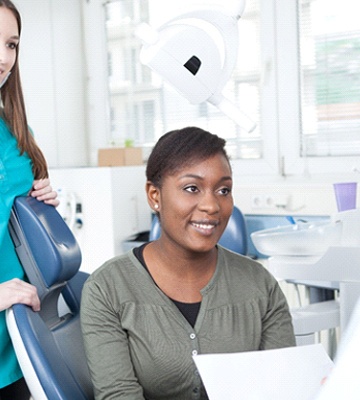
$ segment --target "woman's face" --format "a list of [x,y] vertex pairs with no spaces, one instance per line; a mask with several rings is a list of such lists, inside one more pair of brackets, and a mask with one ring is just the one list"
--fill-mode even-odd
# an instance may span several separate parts
[[232,175],[230,166],[227,159],[220,153],[206,160],[186,166],[174,174],[164,176],[161,189],[158,189],[158,204],[161,222],[161,240],[166,240],[186,250],[196,252],[205,252],[214,248],[223,232],[231,215],[233,207],[232,188]]
[[19,34],[17,22],[15,17],[12,11],[2,6],[0,9],[0,84],[2,83],[15,64],[17,51],[17,47],[19,42]]

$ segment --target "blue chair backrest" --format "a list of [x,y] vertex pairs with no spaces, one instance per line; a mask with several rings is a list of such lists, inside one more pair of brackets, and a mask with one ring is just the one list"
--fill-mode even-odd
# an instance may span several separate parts
[[[229,220],[226,228],[224,232],[219,241],[219,244],[228,249],[240,254],[245,255],[247,254],[248,247],[247,236],[246,222],[244,217],[242,213],[238,207],[234,206],[232,214]],[[159,238],[161,234],[161,225],[157,216],[155,215],[152,221],[149,237],[150,242]]]
[[[36,286],[41,300],[41,312],[35,312],[29,307],[19,304],[13,306],[12,311],[22,343],[38,380],[47,398],[53,400],[86,400],[93,399],[93,391],[83,345],[80,323],[80,304],[82,287],[89,274],[78,272],[81,264],[81,254],[80,249],[71,231],[55,208],[30,197],[20,197],[15,200],[9,225],[9,229],[18,255],[29,281]],[[66,306],[64,313],[59,313],[59,302],[60,296]],[[25,378],[32,392],[32,382],[28,380],[25,371],[23,370]],[[18,349],[14,343],[15,352],[22,351],[22,346]],[[17,355],[22,368],[21,356]]]

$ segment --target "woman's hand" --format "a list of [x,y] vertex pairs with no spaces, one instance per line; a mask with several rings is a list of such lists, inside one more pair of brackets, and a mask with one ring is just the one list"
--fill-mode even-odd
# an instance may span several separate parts
[[10,307],[15,304],[24,304],[32,307],[34,311],[40,311],[40,300],[38,296],[36,287],[17,278],[13,279],[0,284],[0,312]]
[[46,179],[36,180],[34,180],[32,189],[31,190],[29,194],[33,197],[40,201],[44,201],[44,203],[57,207],[59,205],[59,201],[57,198],[57,192],[53,190],[51,184],[50,186],[50,181],[47,177]]

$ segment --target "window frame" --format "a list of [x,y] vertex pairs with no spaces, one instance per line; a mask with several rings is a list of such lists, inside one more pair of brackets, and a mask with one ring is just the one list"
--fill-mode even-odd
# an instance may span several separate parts
[[[280,151],[279,158],[281,166],[280,173],[282,176],[301,175],[308,179],[311,175],[325,174],[350,173],[355,170],[360,161],[360,156],[302,157],[300,155],[301,125],[300,120],[301,116],[300,81],[300,54],[298,45],[299,41],[298,16],[298,4],[297,0],[275,0],[276,5],[275,16],[276,20],[278,95],[279,103],[279,125]],[[291,25],[296,29],[290,30],[286,28]],[[288,90],[289,87],[295,87],[293,91]],[[288,135],[287,132],[293,132]]]

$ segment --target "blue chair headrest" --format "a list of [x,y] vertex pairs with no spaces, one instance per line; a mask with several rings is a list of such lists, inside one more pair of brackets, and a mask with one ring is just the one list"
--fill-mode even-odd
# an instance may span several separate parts
[[[43,284],[48,288],[54,285],[71,279],[79,270],[81,263],[81,252],[77,242],[71,231],[55,208],[31,197],[17,197],[14,202],[12,218],[15,218],[25,238],[39,272],[43,280]],[[26,269],[26,266],[23,264],[26,273],[31,276]]]
[[248,250],[247,231],[245,218],[244,216],[238,207],[234,206],[232,214],[229,220],[226,228],[224,232],[219,241],[219,244],[226,248],[243,255],[247,255]]

